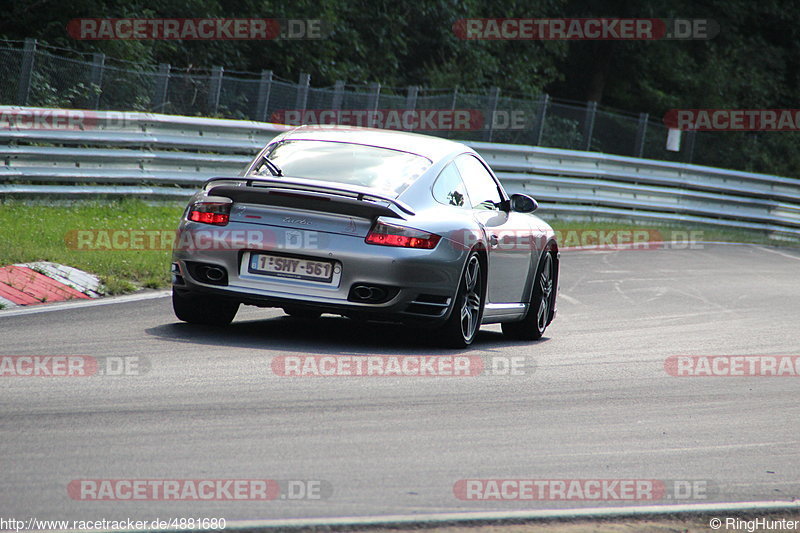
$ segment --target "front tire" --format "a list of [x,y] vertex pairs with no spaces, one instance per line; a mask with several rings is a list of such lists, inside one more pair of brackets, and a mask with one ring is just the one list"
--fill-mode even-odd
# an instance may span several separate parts
[[473,342],[479,329],[483,313],[485,294],[481,262],[477,252],[472,252],[468,258],[460,280],[453,308],[447,321],[440,331],[442,335],[441,340],[444,346],[454,348],[466,348]]
[[240,303],[209,295],[197,295],[181,294],[173,289],[172,296],[173,309],[176,317],[182,321],[193,324],[217,326],[225,326],[231,323],[239,308]]
[[510,338],[521,340],[537,340],[542,337],[551,319],[554,297],[555,263],[551,249],[547,248],[544,252],[534,279],[531,298],[526,314],[521,321],[501,323],[503,333]]

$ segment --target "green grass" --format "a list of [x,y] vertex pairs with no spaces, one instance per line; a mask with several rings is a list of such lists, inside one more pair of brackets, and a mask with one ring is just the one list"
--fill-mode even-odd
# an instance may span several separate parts
[[50,261],[78,268],[97,275],[105,286],[104,291],[108,294],[121,294],[135,291],[138,287],[163,288],[169,284],[170,250],[78,250],[69,236],[80,230],[115,230],[144,229],[168,231],[176,229],[185,203],[161,203],[152,205],[140,200],[98,201],[67,202],[56,205],[28,204],[18,201],[7,201],[0,203],[0,265],[38,261]]
[[642,230],[649,231],[654,241],[660,239],[666,241],[687,242],[716,242],[747,243],[776,246],[790,246],[797,247],[800,243],[797,239],[777,239],[771,238],[764,232],[702,224],[664,224],[644,222],[618,221],[583,221],[544,216],[542,216],[557,232],[561,232],[561,238],[573,239],[573,244],[567,242],[567,245],[577,245],[576,240],[581,239],[581,233],[586,231],[607,232],[633,231]]
[[[0,202],[0,266],[15,263],[42,261],[50,261],[78,268],[97,275],[103,281],[105,294],[121,294],[131,292],[143,287],[156,289],[168,286],[171,250],[82,250],[70,236],[81,230],[154,230],[169,232],[177,228],[184,204],[180,203],[162,203],[150,204],[141,200],[63,202],[54,205],[10,201]],[[566,239],[574,229],[573,237],[587,230],[599,232],[650,230],[668,240],[690,238],[700,241],[746,242],[761,244],[797,244],[777,241],[760,232],[695,225],[661,225],[650,223],[599,221],[573,221],[542,215]],[[567,246],[581,243],[562,243]]]

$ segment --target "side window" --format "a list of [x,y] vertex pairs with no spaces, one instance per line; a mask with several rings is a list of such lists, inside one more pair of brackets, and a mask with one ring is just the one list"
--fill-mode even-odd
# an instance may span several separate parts
[[461,207],[470,208],[470,204],[466,188],[463,182],[460,174],[454,163],[450,163],[438,176],[433,186],[432,191],[434,198],[439,202],[443,204]]
[[470,155],[463,155],[458,157],[455,161],[466,188],[468,194],[475,209],[481,209],[494,210],[499,209],[502,198],[496,183],[491,175],[478,159]]

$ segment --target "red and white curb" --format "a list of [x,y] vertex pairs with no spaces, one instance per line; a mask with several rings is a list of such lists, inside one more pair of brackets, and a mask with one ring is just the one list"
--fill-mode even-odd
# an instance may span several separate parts
[[7,309],[19,306],[26,306],[77,299],[90,299],[102,296],[100,289],[101,281],[96,277],[79,269],[49,262],[35,262],[0,267],[0,307]]

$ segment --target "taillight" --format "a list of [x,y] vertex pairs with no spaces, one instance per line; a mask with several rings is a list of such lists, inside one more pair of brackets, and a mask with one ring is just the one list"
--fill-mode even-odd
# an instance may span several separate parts
[[365,240],[367,244],[425,249],[431,249],[435,248],[441,237],[438,235],[411,228],[389,224],[381,222],[377,222],[368,233]]
[[220,202],[196,202],[190,207],[188,215],[188,220],[208,224],[222,226],[226,225],[229,221],[229,216],[231,205],[230,201],[226,203]]

